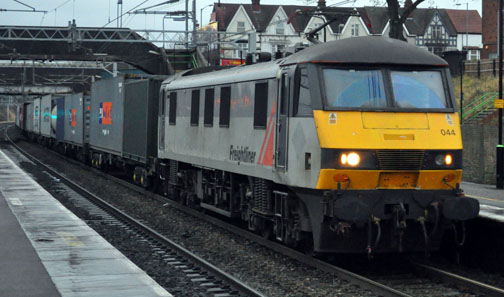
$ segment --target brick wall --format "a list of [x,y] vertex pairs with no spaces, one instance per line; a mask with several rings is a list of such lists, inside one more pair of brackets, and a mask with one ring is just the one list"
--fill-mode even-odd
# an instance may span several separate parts
[[499,10],[499,0],[483,0],[482,5],[482,37],[483,47],[481,59],[487,59],[489,54],[490,53],[497,53],[497,14]]
[[498,140],[498,129],[496,126],[478,125],[462,125],[462,134],[464,150],[463,153],[463,164],[464,168],[463,175],[463,181],[475,182],[476,183],[495,184],[496,180],[496,147]]

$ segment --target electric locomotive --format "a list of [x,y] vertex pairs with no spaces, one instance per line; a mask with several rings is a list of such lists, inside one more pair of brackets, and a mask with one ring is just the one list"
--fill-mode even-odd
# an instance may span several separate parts
[[464,221],[478,216],[479,205],[476,200],[465,197],[460,188],[462,172],[462,146],[460,126],[447,63],[439,57],[405,42],[381,37],[357,37],[313,46],[280,60],[206,73],[184,72],[171,77],[162,83],[158,125],[158,155],[154,173],[163,183],[163,192],[173,194],[185,203],[201,207],[228,217],[246,221],[249,228],[290,245],[307,248],[319,253],[359,253],[437,250],[446,228],[460,228]]

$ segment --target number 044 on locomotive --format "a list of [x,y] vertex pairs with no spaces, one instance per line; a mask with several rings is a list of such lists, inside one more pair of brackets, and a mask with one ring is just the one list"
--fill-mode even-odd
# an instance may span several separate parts
[[478,215],[479,205],[476,200],[465,197],[460,187],[462,172],[462,145],[459,120],[447,63],[439,57],[405,42],[379,37],[358,37],[313,46],[280,60],[205,73],[180,73],[164,81],[161,88],[157,171],[166,193],[171,192],[187,202],[227,216],[244,220],[251,229],[294,246],[304,246],[320,253],[423,251],[438,249],[444,232],[449,228],[461,228],[463,222]]

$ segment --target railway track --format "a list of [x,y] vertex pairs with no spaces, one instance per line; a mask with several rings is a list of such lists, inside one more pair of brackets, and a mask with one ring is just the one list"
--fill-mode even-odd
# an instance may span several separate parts
[[416,262],[405,260],[402,267],[392,267],[389,269],[380,269],[378,274],[375,272],[370,274],[364,273],[370,278],[378,282],[393,288],[404,293],[408,296],[426,296],[433,297],[456,296],[470,297],[481,296],[504,296],[504,290],[446,271],[439,269],[428,264],[424,264]]
[[[142,195],[169,205],[183,212],[259,244],[302,263],[317,269],[334,275],[367,290],[374,292],[378,296],[400,296],[404,297],[417,296],[477,296],[504,296],[504,290],[438,269],[427,264],[413,263],[408,263],[409,273],[367,277],[336,266],[324,261],[319,260],[245,230],[226,222],[180,204],[163,196],[155,194],[120,178],[107,174],[71,159],[52,152],[72,163],[87,169],[100,176],[137,192]],[[134,219],[86,190],[72,181],[66,179],[64,175],[58,173],[25,152],[6,136],[13,146],[29,158],[45,167],[53,174],[62,180],[77,192],[92,196],[91,200],[96,200],[98,205],[103,206],[124,219],[137,221],[132,225],[137,225],[147,234],[156,241],[162,242],[169,239]],[[222,271],[203,260],[205,264],[203,266],[211,272],[217,274]],[[258,293],[247,287],[254,292],[248,292],[247,289],[238,291],[244,292],[249,296],[263,296]],[[229,276],[232,284],[236,288],[240,287],[239,281]],[[181,254],[193,254],[181,247]],[[207,263],[211,268],[206,268]]]
[[101,222],[111,226],[118,227],[124,232],[130,234],[134,240],[146,241],[153,248],[153,253],[163,258],[164,262],[185,274],[195,286],[203,287],[208,296],[239,296],[264,297],[266,296],[230,275],[154,230],[141,221],[134,218],[95,195],[58,172],[48,165],[43,163],[36,158],[25,151],[7,137],[7,138],[16,149],[33,162],[43,167],[45,171],[57,178],[63,183],[79,194],[83,198],[72,203],[80,209],[86,210],[92,217],[96,224],[97,217]]

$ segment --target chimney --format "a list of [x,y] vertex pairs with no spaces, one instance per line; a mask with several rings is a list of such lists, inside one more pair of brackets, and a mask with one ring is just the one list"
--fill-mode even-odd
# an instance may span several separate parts
[[260,0],[252,0],[252,10],[255,12],[259,12],[261,10],[260,7]]
[[326,1],[324,0],[319,0],[317,6],[321,8],[325,8],[326,6]]

